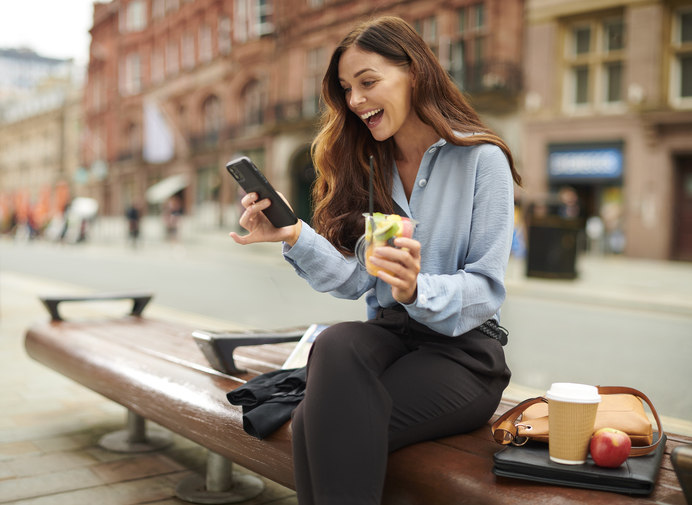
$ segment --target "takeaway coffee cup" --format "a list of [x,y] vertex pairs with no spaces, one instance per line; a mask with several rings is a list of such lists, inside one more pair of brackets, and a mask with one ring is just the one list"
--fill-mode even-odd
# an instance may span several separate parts
[[586,460],[590,439],[592,435],[598,406],[600,402],[600,396],[596,387],[588,385],[569,383],[553,383],[546,395],[549,406],[549,455],[551,460],[557,463],[574,465],[583,464]]

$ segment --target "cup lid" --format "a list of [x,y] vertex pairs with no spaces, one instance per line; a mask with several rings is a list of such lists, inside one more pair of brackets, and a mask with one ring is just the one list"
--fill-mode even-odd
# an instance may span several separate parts
[[545,396],[550,400],[578,403],[599,403],[601,399],[598,390],[595,386],[572,383],[553,383]]

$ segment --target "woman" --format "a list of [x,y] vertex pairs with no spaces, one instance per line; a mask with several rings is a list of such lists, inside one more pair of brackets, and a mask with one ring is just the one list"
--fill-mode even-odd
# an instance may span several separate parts
[[[326,106],[322,128],[312,147],[316,171],[314,229],[303,222],[276,230],[261,213],[270,201],[257,201],[256,193],[245,195],[240,223],[249,235],[230,234],[236,242],[284,241],[284,256],[315,289],[352,300],[366,294],[369,320],[335,324],[322,333],[313,347],[308,366],[305,397],[294,413],[292,426],[295,478],[299,504],[380,504],[388,453],[408,444],[472,430],[486,423],[494,412],[510,376],[499,339],[496,323],[505,294],[503,281],[511,243],[513,223],[513,182],[521,183],[507,146],[483,125],[419,35],[400,18],[384,17],[358,26],[336,48],[323,81],[322,95]],[[371,262],[390,271],[370,277],[353,255],[355,242],[364,230],[363,212],[368,210],[369,156],[374,158],[375,211],[404,214],[419,222],[414,238],[396,238],[394,246],[374,249]]]

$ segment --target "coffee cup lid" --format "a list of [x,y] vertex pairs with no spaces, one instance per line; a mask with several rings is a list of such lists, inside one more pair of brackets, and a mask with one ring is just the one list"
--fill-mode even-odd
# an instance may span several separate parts
[[595,386],[572,383],[553,383],[547,393],[546,398],[557,401],[579,403],[599,403],[601,399],[598,390]]

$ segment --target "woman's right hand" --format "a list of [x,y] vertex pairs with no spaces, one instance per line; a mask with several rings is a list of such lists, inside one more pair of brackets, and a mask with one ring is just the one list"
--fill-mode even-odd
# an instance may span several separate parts
[[[302,221],[298,220],[296,224],[289,226],[278,228],[274,227],[262,211],[271,206],[271,201],[267,198],[257,202],[258,194],[253,192],[245,195],[242,199],[241,204],[245,210],[239,219],[239,223],[242,228],[246,229],[249,233],[242,236],[235,232],[230,233],[231,237],[236,243],[244,245],[260,242],[286,242],[292,247],[299,237],[302,226]],[[280,194],[282,198],[286,199]]]

